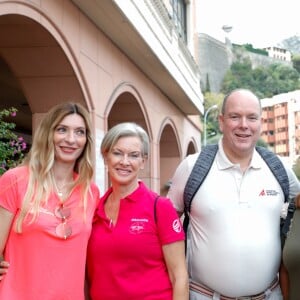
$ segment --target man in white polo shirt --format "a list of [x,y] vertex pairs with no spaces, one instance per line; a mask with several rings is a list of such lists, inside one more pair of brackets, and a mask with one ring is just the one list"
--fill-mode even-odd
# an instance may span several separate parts
[[[220,300],[240,299],[263,299],[278,300],[283,298],[278,281],[278,275],[281,259],[280,225],[280,216],[284,201],[284,196],[280,186],[267,164],[254,148],[261,134],[261,108],[260,101],[250,90],[239,89],[233,91],[224,98],[221,112],[219,116],[219,125],[223,135],[218,144],[219,148],[211,168],[207,176],[192,201],[188,231],[188,239],[187,257],[190,280],[190,300],[209,299]],[[181,162],[176,171],[172,180],[172,184],[168,194],[179,214],[183,213],[184,205],[183,198],[184,188],[199,153],[189,156]],[[286,166],[290,187],[290,197],[294,196],[300,192],[300,185],[295,175],[291,169]]]

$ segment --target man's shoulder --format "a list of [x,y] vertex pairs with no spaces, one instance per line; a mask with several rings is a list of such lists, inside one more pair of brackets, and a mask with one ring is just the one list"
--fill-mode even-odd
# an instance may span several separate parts
[[187,155],[185,159],[192,160],[196,160],[199,156],[200,154],[205,155],[209,155],[213,153],[214,155],[217,152],[219,147],[218,144],[208,144],[210,145],[203,146],[200,151]]
[[199,158],[199,163],[207,165],[209,165],[213,162],[217,152],[218,152],[218,144],[211,144],[203,147],[200,152],[195,153],[193,157],[189,159],[193,159],[195,163]]
[[199,156],[199,154],[202,152],[194,152],[196,153],[189,154],[182,160],[182,164],[190,166],[189,167],[189,168],[195,164]]

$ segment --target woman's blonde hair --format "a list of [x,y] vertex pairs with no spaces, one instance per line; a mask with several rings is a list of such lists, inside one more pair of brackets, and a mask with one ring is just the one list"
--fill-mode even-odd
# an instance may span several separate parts
[[91,121],[88,111],[81,105],[77,103],[68,102],[55,105],[45,116],[35,131],[31,148],[23,163],[28,166],[29,172],[28,186],[24,197],[20,213],[16,222],[16,232],[22,232],[22,224],[29,211],[32,213],[32,222],[36,219],[40,206],[46,203],[51,192],[52,188],[52,176],[51,171],[54,165],[55,159],[54,145],[53,141],[55,129],[66,116],[73,114],[78,114],[83,118],[86,128],[86,144],[82,153],[75,163],[74,170],[78,175],[72,187],[79,185],[81,190],[83,210],[86,211],[88,195],[90,192],[90,186],[93,176],[92,152],[93,146],[93,141],[91,131]]

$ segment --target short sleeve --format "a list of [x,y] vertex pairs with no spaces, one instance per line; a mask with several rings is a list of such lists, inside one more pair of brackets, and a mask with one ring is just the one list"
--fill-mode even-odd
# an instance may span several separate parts
[[169,199],[161,197],[159,197],[157,201],[156,208],[156,219],[158,234],[161,244],[163,245],[183,240],[185,239],[185,235],[183,229],[182,224],[180,220],[174,207]]
[[171,181],[171,186],[167,195],[167,196],[172,202],[177,212],[182,213],[183,213],[184,209],[183,197],[184,193],[184,189],[187,182],[189,176],[196,161],[198,157],[199,153],[195,153],[195,154],[190,155],[183,160],[179,165],[176,170]]
[[0,178],[0,206],[15,214],[17,210],[21,207],[23,197],[25,193],[27,187],[28,179],[28,173],[26,167],[16,167],[18,168],[11,169],[5,172]]

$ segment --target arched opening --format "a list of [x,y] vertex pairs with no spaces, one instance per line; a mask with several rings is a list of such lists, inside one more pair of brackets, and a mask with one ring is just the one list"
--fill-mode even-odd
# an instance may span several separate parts
[[45,27],[26,16],[14,14],[9,14],[0,16],[0,85],[1,96],[0,108],[15,107],[18,111],[16,116],[13,120],[16,124],[16,131],[29,139],[31,138],[32,131],[37,124],[42,114],[49,110],[49,108],[58,103],[71,100],[86,105],[82,90],[71,64],[66,54],[57,41]]
[[17,114],[13,117],[9,117],[5,118],[5,121],[12,122],[16,124],[15,132],[18,136],[22,136],[25,140],[29,148],[31,143],[32,127],[32,114],[26,98],[18,81],[9,67],[5,61],[0,57],[0,110],[5,109],[13,108],[17,109]]
[[170,181],[173,174],[180,161],[180,153],[179,144],[174,131],[173,127],[169,124],[164,126],[164,127],[161,133],[160,141],[159,146],[160,144],[160,195],[166,195],[170,186]]
[[186,155],[187,156],[191,154],[194,154],[196,151],[195,144],[193,142],[189,142]]

